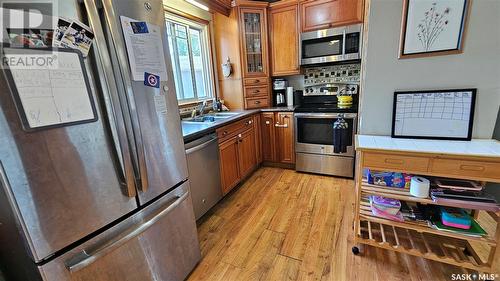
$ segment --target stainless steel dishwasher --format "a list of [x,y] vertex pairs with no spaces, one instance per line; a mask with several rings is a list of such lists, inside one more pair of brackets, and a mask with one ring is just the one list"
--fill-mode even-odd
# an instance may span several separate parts
[[197,220],[201,217],[222,198],[222,192],[220,179],[219,160],[217,137],[215,133],[207,135],[185,144],[192,198],[195,216]]

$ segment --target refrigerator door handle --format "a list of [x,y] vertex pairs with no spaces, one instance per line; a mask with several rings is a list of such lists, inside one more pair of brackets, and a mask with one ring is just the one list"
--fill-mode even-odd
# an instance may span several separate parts
[[[117,53],[116,52],[117,58],[121,72],[121,78],[123,82],[128,102],[128,107],[131,118],[131,123],[136,149],[136,154],[137,158],[134,158],[134,163],[140,190],[144,192],[148,189],[148,180],[146,160],[146,152],[142,135],[138,112],[135,103],[134,93],[132,87],[132,82],[130,76],[131,71],[128,62],[128,55],[122,50],[126,50],[126,45],[121,48],[116,48],[119,45],[125,45],[124,41],[119,39],[115,41],[115,36],[112,37]],[[122,29],[116,22],[117,15],[115,13],[112,6],[112,1],[107,0],[102,1],[107,22],[111,34],[122,34]]]
[[100,258],[124,244],[128,241],[139,235],[153,225],[159,220],[168,214],[180,204],[189,197],[189,191],[180,196],[176,196],[171,199],[171,203],[165,208],[163,208],[149,219],[138,225],[134,225],[113,239],[103,243],[103,244],[95,249],[91,249],[83,250],[78,254],[68,260],[65,264],[67,268],[70,272],[75,272],[88,266]]
[[98,78],[102,87],[102,91],[105,98],[108,109],[109,117],[109,125],[114,127],[115,130],[111,129],[111,133],[116,136],[118,143],[113,139],[115,152],[121,160],[119,164],[120,168],[121,177],[126,187],[126,195],[132,197],[136,197],[135,177],[127,135],[123,113],[120,104],[116,82],[113,72],[111,60],[107,47],[103,29],[102,28],[97,7],[94,0],[84,0],[85,5],[90,25],[94,32],[95,37],[94,40],[96,46],[94,49],[99,74]]

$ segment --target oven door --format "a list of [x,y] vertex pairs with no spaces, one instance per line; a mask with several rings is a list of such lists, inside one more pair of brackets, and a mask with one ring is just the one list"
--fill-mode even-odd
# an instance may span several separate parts
[[[357,123],[357,114],[353,113],[295,113],[295,150],[299,153],[306,153],[343,156],[354,156],[355,152],[354,145],[354,140]],[[346,153],[334,153],[334,149],[333,145],[334,135],[333,124],[342,115],[344,116],[344,120],[349,124],[351,144],[348,147]]]

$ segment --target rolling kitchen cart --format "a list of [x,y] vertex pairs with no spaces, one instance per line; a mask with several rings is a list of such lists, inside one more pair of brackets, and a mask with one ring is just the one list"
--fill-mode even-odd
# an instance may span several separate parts
[[[371,212],[368,196],[375,195],[411,202],[439,205],[429,198],[419,198],[411,196],[408,188],[394,188],[368,184],[363,177],[363,169],[368,168],[374,171],[404,172],[415,175],[432,176],[500,183],[500,142],[493,140],[474,140],[467,142],[402,139],[396,139],[386,136],[376,136],[358,135],[356,139],[357,161],[355,221],[354,225],[355,235],[353,253],[359,254],[358,246],[363,244],[407,254],[483,272],[494,272],[500,262],[500,212],[473,210],[472,214],[476,219],[480,212],[488,215],[488,224],[482,225],[488,235],[476,237],[434,229],[423,222],[406,221],[402,222],[394,221],[375,216]],[[450,203],[449,207],[462,207]]]

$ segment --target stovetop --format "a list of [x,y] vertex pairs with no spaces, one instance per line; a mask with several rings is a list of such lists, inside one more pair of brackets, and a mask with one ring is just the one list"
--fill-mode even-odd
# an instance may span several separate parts
[[315,103],[312,103],[308,104],[304,104],[296,107],[294,111],[296,112],[307,113],[309,112],[314,113],[357,113],[358,110],[357,106],[353,105],[352,107],[348,108],[339,108],[337,104],[327,104],[321,103],[313,104]]

